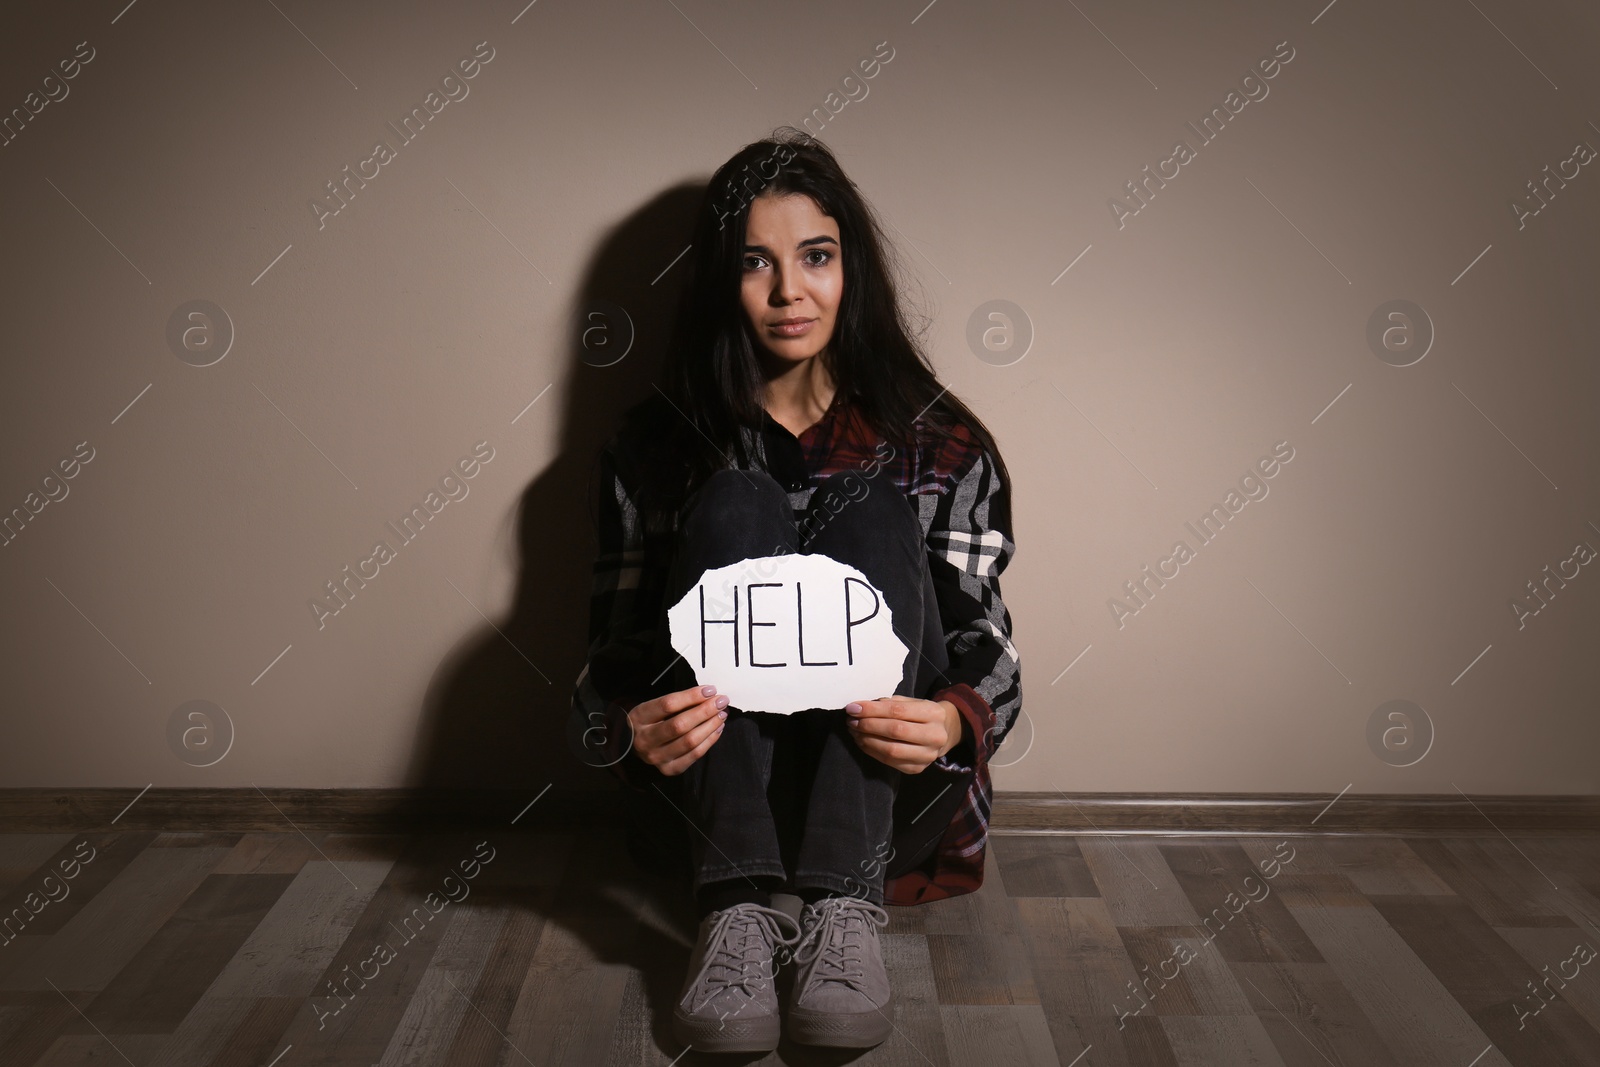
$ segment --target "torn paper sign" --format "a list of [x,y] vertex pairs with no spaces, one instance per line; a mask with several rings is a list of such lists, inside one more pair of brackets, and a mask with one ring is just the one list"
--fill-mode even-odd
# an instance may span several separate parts
[[814,708],[841,709],[849,702],[892,696],[900,683],[909,649],[895,634],[890,608],[882,593],[859,570],[818,552],[747,558],[730,566],[708,570],[667,613],[672,646],[693,668],[697,683],[715,685],[733,707],[748,711],[790,713]]

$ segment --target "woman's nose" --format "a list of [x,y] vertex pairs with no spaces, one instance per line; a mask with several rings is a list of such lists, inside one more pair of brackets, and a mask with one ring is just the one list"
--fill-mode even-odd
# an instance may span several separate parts
[[796,302],[803,294],[803,287],[799,273],[792,269],[780,268],[777,273],[773,294],[776,301],[784,304]]

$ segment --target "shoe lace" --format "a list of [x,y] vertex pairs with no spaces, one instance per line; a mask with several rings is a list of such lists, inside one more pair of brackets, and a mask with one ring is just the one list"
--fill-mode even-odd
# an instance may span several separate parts
[[[785,912],[753,903],[733,905],[718,913],[709,933],[707,951],[692,988],[705,990],[694,1010],[698,1010],[721,992],[735,988],[743,993],[747,1001],[753,1000],[755,991],[775,976],[770,967],[775,946],[791,947],[800,939],[799,929],[793,918]],[[786,924],[794,932],[786,937],[780,930],[780,924]]]
[[831,981],[840,982],[860,991],[865,972],[862,966],[866,935],[872,932],[868,922],[881,927],[888,925],[889,917],[883,908],[855,897],[827,897],[808,907],[810,922],[805,928],[794,953],[795,960],[802,965],[813,964],[808,975],[808,982]]

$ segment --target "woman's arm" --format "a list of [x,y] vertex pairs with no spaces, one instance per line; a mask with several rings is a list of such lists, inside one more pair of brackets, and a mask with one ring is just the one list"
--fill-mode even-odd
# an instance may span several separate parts
[[592,572],[587,659],[574,687],[569,725],[569,745],[584,764],[606,768],[624,782],[642,787],[660,773],[632,753],[632,732],[626,712],[636,704],[661,693],[657,681],[650,678],[662,595],[659,583],[662,567],[647,565],[647,544],[641,517],[630,496],[617,455],[616,437],[602,449],[597,460],[598,496],[595,518],[597,552]]
[[926,699],[953,703],[962,716],[963,740],[930,766],[948,770],[971,770],[979,759],[986,764],[1015,720],[1021,706],[1020,659],[1012,640],[1011,618],[1001,596],[1000,577],[1014,555],[1009,489],[1002,485],[988,452],[976,449],[974,458],[939,497],[928,534],[929,562],[947,642],[950,664]]
[[846,705],[856,742],[871,756],[911,775],[929,770],[969,776],[986,764],[1020,710],[1020,660],[1010,639],[1011,621],[1000,594],[999,577],[1013,555],[1008,497],[987,454],[974,445],[943,479],[944,492],[925,494],[935,508],[927,529],[928,555],[949,662],[923,697],[896,696]]

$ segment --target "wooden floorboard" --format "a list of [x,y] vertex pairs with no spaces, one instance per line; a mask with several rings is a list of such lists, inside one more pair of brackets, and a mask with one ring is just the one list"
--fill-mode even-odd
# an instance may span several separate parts
[[172,1033],[294,880],[292,874],[230,875],[212,873],[183,901],[169,919],[118,972],[86,1009],[97,1025],[122,1033]]
[[[143,848],[50,935],[47,947],[0,980],[0,991],[64,989],[101,990],[134,959],[140,950],[205,881],[213,868],[227,853],[226,847],[209,846],[193,848]],[[39,919],[59,921],[59,916],[51,916],[52,903],[40,913]],[[98,857],[79,877],[87,878],[99,861]],[[87,891],[93,884],[76,887]],[[70,895],[61,904],[72,904]]]
[[[891,1039],[857,1055],[784,1044],[767,1056],[713,1057],[678,1046],[669,1021],[696,933],[693,904],[677,883],[633,868],[617,831],[539,827],[535,832],[457,831],[409,835],[318,832],[0,834],[0,903],[23,911],[0,946],[0,1063],[22,1067],[69,1064],[448,1067],[655,1067],[716,1063],[959,1067],[965,1065],[1389,1067],[1600,1064],[1600,835],[1305,836],[995,835],[978,892],[890,912],[882,942],[897,1001]],[[72,856],[94,855],[65,880]]]
[[1253,963],[1232,963],[1232,970],[1284,1062],[1292,1067],[1330,1063],[1367,1067],[1402,1067],[1402,1063],[1388,1047],[1331,966],[1325,962]]

